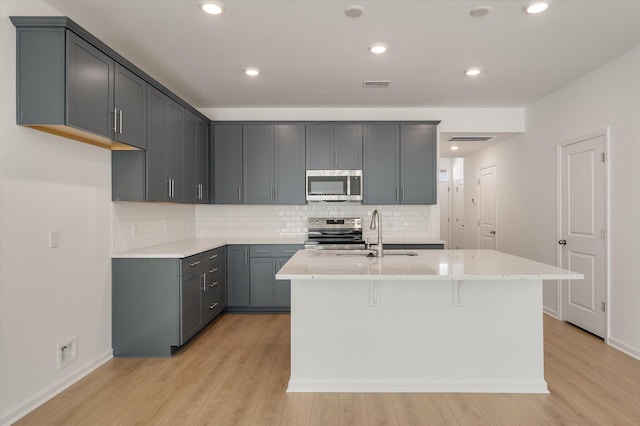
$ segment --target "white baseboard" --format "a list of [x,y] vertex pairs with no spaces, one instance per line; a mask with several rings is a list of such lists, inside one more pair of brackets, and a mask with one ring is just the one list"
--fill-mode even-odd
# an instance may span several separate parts
[[609,337],[607,340],[607,343],[614,348],[636,359],[640,360],[640,350],[636,348],[629,346],[613,337]]
[[88,363],[83,367],[66,377],[51,385],[27,399],[9,411],[0,418],[0,425],[3,426],[12,424],[54,397],[78,381],[86,376],[105,363],[113,358],[113,352],[111,348],[108,351],[96,359]]
[[555,310],[552,310],[546,307],[543,307],[543,313],[544,313],[556,319],[559,319],[558,314],[559,313]]

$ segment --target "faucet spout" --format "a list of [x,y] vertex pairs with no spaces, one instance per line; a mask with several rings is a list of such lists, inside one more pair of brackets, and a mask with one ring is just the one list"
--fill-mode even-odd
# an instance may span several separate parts
[[381,223],[381,214],[376,208],[372,214],[372,219],[370,225],[370,229],[378,231],[377,235],[376,256],[381,257],[383,256],[382,228]]

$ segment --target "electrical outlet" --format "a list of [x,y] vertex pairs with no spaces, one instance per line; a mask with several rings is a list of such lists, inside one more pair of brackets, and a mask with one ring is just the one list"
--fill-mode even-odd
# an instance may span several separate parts
[[57,352],[58,370],[60,370],[68,365],[73,362],[77,360],[77,336],[73,336],[57,345]]
[[164,235],[167,235],[168,231],[168,223],[164,223]]
[[55,230],[52,230],[48,232],[48,245],[50,249],[56,248],[59,247],[59,231]]
[[136,229],[136,225],[132,225],[131,228],[131,239],[135,239]]

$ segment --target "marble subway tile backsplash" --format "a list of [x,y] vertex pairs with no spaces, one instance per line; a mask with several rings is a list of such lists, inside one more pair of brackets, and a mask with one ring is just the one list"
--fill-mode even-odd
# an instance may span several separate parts
[[368,226],[373,210],[378,208],[382,215],[385,239],[395,238],[400,240],[404,237],[415,238],[419,237],[434,238],[439,237],[439,220],[437,206],[390,205],[378,206],[364,205],[352,203],[328,203],[290,206],[280,205],[198,205],[150,203],[113,202],[113,252],[117,253],[192,238],[275,237],[298,238],[302,241],[306,238],[308,217],[360,217],[364,218],[363,229],[364,237],[375,239],[376,231],[371,231]]
[[113,253],[148,247],[160,244],[188,239],[196,237],[195,214],[195,205],[179,204],[147,203],[113,202]]
[[377,208],[382,212],[383,226],[385,237],[438,237],[440,227],[434,227],[433,223],[436,206],[376,206],[346,203],[319,203],[298,206],[232,205],[196,205],[196,233],[200,237],[248,236],[252,235],[268,237],[307,237],[307,217],[363,217],[364,221],[363,231],[365,237],[374,236],[376,231],[370,231],[368,226],[373,210]]

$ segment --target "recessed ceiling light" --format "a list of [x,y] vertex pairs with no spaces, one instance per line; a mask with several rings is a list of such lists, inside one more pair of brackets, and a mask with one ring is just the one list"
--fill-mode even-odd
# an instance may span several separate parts
[[260,70],[258,68],[250,67],[251,68],[246,68],[244,69],[244,73],[248,76],[253,77],[257,76],[260,74]]
[[454,151],[459,149],[459,147],[455,145],[451,146],[450,149]]
[[476,76],[480,74],[481,73],[481,69],[479,68],[470,68],[465,70],[465,74],[468,76]]
[[349,7],[345,9],[345,14],[348,16],[352,18],[356,18],[360,17],[364,13],[364,9],[360,6],[355,5]]
[[529,14],[535,14],[543,12],[549,7],[549,1],[530,1],[524,8],[525,12]]
[[217,15],[221,14],[225,12],[225,8],[222,2],[213,0],[214,1],[201,1],[200,4],[201,9],[208,14]]
[[473,17],[483,17],[489,14],[491,10],[492,9],[488,6],[481,6],[470,10],[470,15]]
[[377,43],[375,44],[370,46],[369,49],[372,53],[377,54],[381,54],[386,52],[388,48],[388,46],[386,44],[382,43]]

